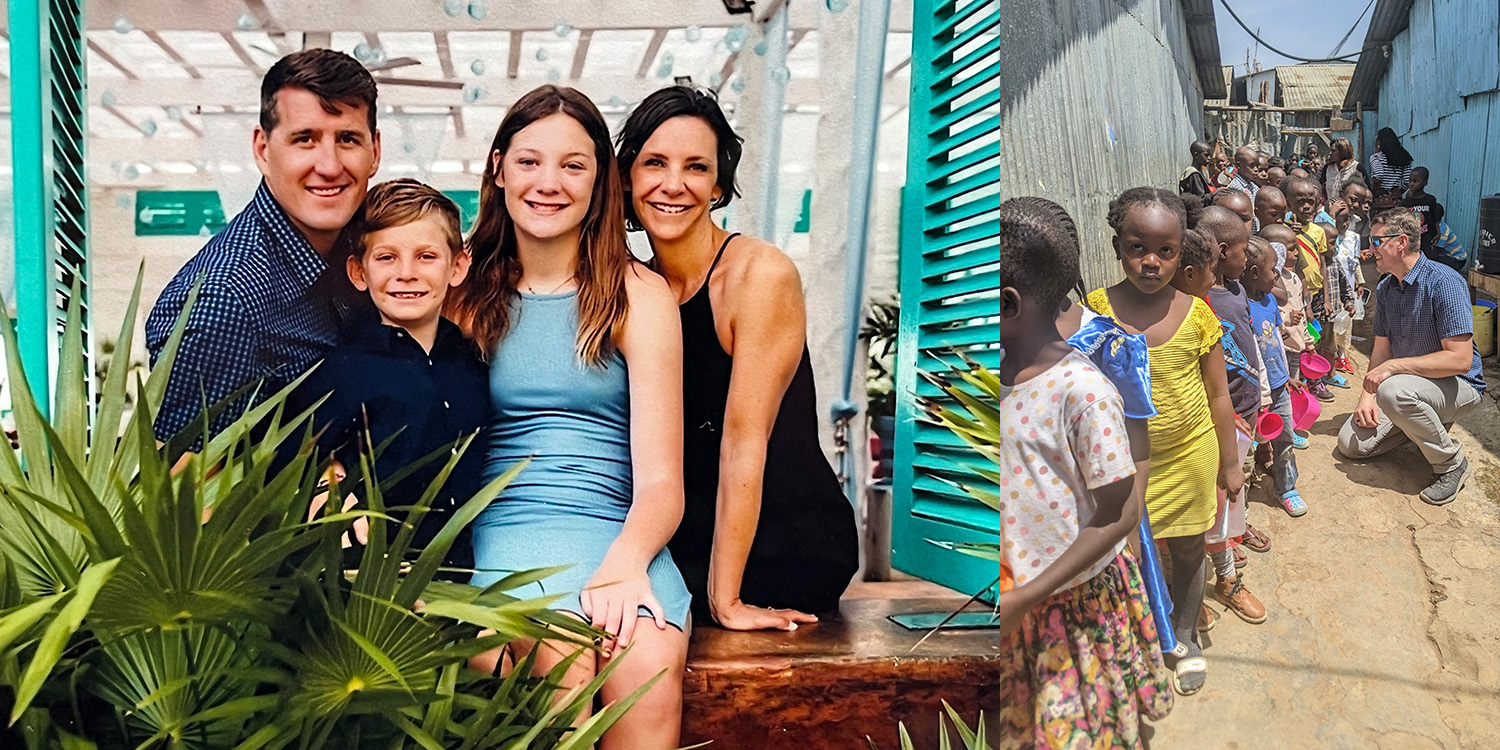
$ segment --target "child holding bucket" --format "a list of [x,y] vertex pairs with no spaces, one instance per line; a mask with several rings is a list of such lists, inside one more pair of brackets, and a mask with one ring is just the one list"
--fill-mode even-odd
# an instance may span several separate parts
[[1127,190],[1111,203],[1107,220],[1115,235],[1112,243],[1123,268],[1125,281],[1089,293],[1087,301],[1091,309],[1115,319],[1128,333],[1144,335],[1147,343],[1152,396],[1158,415],[1150,420],[1151,461],[1145,501],[1153,530],[1171,558],[1169,591],[1173,604],[1172,626],[1179,642],[1169,661],[1178,693],[1195,694],[1205,683],[1207,664],[1201,653],[1196,628],[1204,592],[1204,533],[1213,525],[1215,484],[1237,495],[1244,482],[1243,469],[1235,456],[1234,419],[1230,403],[1218,322],[1205,302],[1171,288],[1184,238],[1186,214],[1178,197],[1162,189],[1140,187]]
[[1292,445],[1293,423],[1290,387],[1291,375],[1280,332],[1282,321],[1281,311],[1272,292],[1279,276],[1278,257],[1267,240],[1259,236],[1252,237],[1247,247],[1247,265],[1242,282],[1248,295],[1252,322],[1257,342],[1266,365],[1267,383],[1271,390],[1271,407],[1266,413],[1275,415],[1280,423],[1280,430],[1258,430],[1257,438],[1270,443],[1272,455],[1270,470],[1274,493],[1289,516],[1299,517],[1307,513],[1307,507],[1296,488],[1297,468]]
[[[1306,299],[1302,279],[1297,271],[1298,259],[1303,256],[1297,251],[1295,233],[1283,224],[1276,224],[1262,228],[1258,236],[1266,240],[1275,254],[1281,283],[1287,294],[1287,300],[1278,304],[1282,322],[1280,332],[1285,357],[1288,362],[1289,388],[1295,392],[1308,392],[1295,365],[1303,352],[1312,350],[1313,342],[1307,331]],[[1307,437],[1292,430],[1291,437],[1294,449],[1306,449],[1309,444]],[[1293,430],[1289,423],[1285,429]]]
[[1140,718],[1161,719],[1170,711],[1172,699],[1136,559],[1124,544],[1142,512],[1133,490],[1137,480],[1126,432],[1123,401],[1108,379],[1057,333],[1057,313],[1078,273],[1076,245],[1052,213],[1035,202],[1013,199],[1001,207],[1001,344],[999,416],[1003,433],[1015,437],[999,444],[999,463],[1010,468],[999,480],[1002,555],[1013,572],[1016,588],[1001,596],[1000,747],[1097,746],[1140,748]]
[[[1270,389],[1262,389],[1267,380],[1251,320],[1248,299],[1239,281],[1246,268],[1246,250],[1250,237],[1248,229],[1231,213],[1219,207],[1208,207],[1201,213],[1195,228],[1211,238],[1218,253],[1214,285],[1209,292],[1209,305],[1220,321],[1223,331],[1221,342],[1227,366],[1227,382],[1235,418],[1236,461],[1243,462],[1249,458],[1254,444],[1252,425],[1263,405],[1270,403]],[[1244,576],[1236,569],[1233,549],[1250,531],[1246,518],[1245,492],[1229,493],[1219,490],[1215,523],[1205,538],[1217,577],[1213,597],[1247,623],[1262,624],[1266,618],[1266,609],[1244,584]],[[1268,538],[1261,546],[1268,546]]]

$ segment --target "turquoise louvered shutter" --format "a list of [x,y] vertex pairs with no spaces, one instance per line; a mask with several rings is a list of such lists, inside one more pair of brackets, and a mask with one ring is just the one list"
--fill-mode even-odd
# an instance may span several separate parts
[[999,364],[999,0],[915,0],[907,177],[903,195],[900,282],[901,307],[896,382],[899,393],[894,474],[892,561],[899,570],[970,593],[984,589],[998,577],[998,564],[940,548],[927,541],[997,541],[999,515],[942,480],[946,478],[973,484],[977,478],[965,468],[982,459],[945,428],[920,421],[914,395],[934,397],[940,392],[918,378],[917,369],[934,369],[940,364],[933,357],[956,349],[992,368]]
[[85,36],[82,0],[33,0],[9,3],[13,173],[16,251],[17,309],[21,351],[33,392],[48,393],[56,370],[64,311],[76,279],[81,287],[86,353],[92,345],[88,338],[87,187],[85,178],[86,100]]

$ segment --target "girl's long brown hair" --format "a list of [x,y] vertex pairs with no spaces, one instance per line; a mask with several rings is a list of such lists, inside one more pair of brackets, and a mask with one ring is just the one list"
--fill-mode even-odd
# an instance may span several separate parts
[[576,343],[577,356],[589,365],[600,365],[616,351],[614,337],[626,316],[625,274],[631,261],[623,216],[623,193],[606,122],[591,100],[573,88],[544,85],[523,96],[505,115],[493,139],[482,178],[478,219],[466,243],[473,262],[468,280],[449,296],[446,314],[465,327],[486,357],[490,356],[511,327],[512,304],[518,296],[517,284],[522,274],[513,222],[506,209],[504,191],[495,186],[496,168],[495,152],[506,153],[515,134],[538,120],[561,111],[582,125],[595,145],[596,173],[589,209],[581,226],[577,272],[579,328]]

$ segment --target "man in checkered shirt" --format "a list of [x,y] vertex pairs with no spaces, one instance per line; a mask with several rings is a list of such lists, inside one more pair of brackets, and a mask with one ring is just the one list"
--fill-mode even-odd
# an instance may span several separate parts
[[[155,424],[157,438],[164,441],[188,430],[201,434],[205,410],[237,392],[258,388],[259,395],[273,394],[322,357],[347,323],[373,315],[367,296],[355,293],[345,274],[340,235],[360,206],[379,163],[380,142],[375,123],[376,86],[370,74],[352,57],[332,50],[312,49],[285,56],[267,72],[262,84],[260,123],[253,135],[254,160],[264,177],[251,203],[178,272],[159,297],[146,324],[147,343],[154,366],[195,284],[202,286],[190,314]],[[208,432],[214,435],[229,425],[250,401],[245,394],[211,421]]]
[[1421,224],[1410,208],[1393,208],[1374,218],[1370,238],[1378,269],[1387,276],[1378,286],[1373,327],[1374,345],[1359,404],[1339,434],[1339,451],[1350,458],[1366,458],[1382,454],[1410,440],[1416,444],[1433,468],[1433,481],[1419,496],[1428,503],[1441,506],[1455,498],[1472,472],[1459,441],[1449,432],[1453,424],[1478,405],[1486,386],[1479,354],[1473,343],[1473,320],[1467,283],[1455,270],[1424,257],[1420,250]]

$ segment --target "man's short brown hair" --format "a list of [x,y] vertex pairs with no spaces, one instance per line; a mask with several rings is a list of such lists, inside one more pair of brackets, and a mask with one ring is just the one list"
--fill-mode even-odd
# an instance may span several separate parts
[[1413,209],[1402,207],[1397,207],[1383,211],[1372,219],[1372,225],[1384,225],[1385,231],[1381,234],[1398,234],[1405,235],[1409,241],[1409,251],[1420,251],[1421,245],[1421,223]]
[[434,188],[411,178],[401,178],[378,184],[369,190],[362,208],[363,217],[358,223],[355,249],[357,257],[362,260],[368,249],[366,239],[370,233],[415,222],[434,213],[439,218],[450,251],[455,256],[464,251],[463,239],[460,227],[460,209],[454,201]]
[[261,89],[260,128],[269,134],[278,123],[276,109],[277,95],[282,89],[291,87],[305,89],[318,98],[324,110],[331,114],[339,114],[337,104],[366,107],[369,127],[372,134],[376,131],[376,107],[377,89],[375,81],[367,69],[353,57],[335,50],[316,48],[289,54],[273,65],[263,79]]

